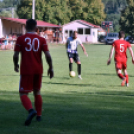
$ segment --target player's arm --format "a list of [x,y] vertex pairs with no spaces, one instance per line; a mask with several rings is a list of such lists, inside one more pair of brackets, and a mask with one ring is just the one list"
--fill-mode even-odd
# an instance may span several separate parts
[[114,51],[114,47],[113,45],[110,51],[109,58],[107,62],[107,66],[108,65],[112,62],[111,61]]
[[15,51],[13,57],[14,69],[15,72],[19,72],[19,63],[18,65],[19,57],[19,51]]
[[134,57],[132,47],[128,47],[130,53],[132,58],[132,62],[134,65]]
[[48,64],[49,65],[48,74],[50,77],[50,79],[53,78],[54,74],[53,70],[52,59],[50,54],[49,51],[45,51],[44,53],[45,55],[46,61]]
[[85,48],[83,44],[82,43],[80,44],[83,50],[84,54],[88,57],[88,55]]

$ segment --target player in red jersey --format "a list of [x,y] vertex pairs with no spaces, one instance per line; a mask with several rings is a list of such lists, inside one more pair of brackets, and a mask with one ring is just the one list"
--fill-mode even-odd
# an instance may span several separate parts
[[[48,46],[45,39],[39,36],[35,33],[37,23],[35,20],[31,19],[28,19],[26,23],[26,28],[27,32],[25,35],[18,37],[14,50],[13,60],[14,64],[14,70],[17,72],[19,72],[19,67],[18,63],[19,59],[19,53],[21,53],[21,57],[20,74],[20,85],[19,87],[20,99],[24,107],[29,113],[29,114],[25,122],[26,127],[27,126],[30,125],[31,122],[34,116],[36,116],[37,121],[39,121],[41,120],[42,110],[42,98],[40,92],[41,85],[42,79],[43,68],[42,61],[42,51],[44,52],[48,66],[49,64],[48,75],[50,76],[50,80],[52,78],[54,74],[53,72],[52,61],[48,48]],[[35,109],[37,110],[34,110],[31,102],[28,96],[28,93],[31,92],[32,90],[34,94],[35,104]]]
[[[121,31],[119,33],[119,40],[116,40],[113,44],[110,52],[108,62],[107,60],[107,64],[108,66],[111,62],[112,56],[115,49],[115,54],[114,58],[115,62],[115,66],[118,77],[122,79],[121,87],[122,86],[126,85],[124,84],[126,83],[127,88],[129,85],[129,79],[128,74],[126,68],[127,70],[127,53],[126,55],[127,48],[129,49],[132,59],[132,63],[134,64],[133,50],[132,49],[131,45],[129,44],[130,43],[124,40],[125,34],[125,32]],[[123,71],[124,75],[121,73],[121,69]]]

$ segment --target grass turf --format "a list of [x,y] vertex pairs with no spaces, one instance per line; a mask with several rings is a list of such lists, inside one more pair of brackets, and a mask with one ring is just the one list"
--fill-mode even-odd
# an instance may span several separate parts
[[[121,81],[116,75],[114,67],[114,63],[113,59],[110,66],[106,65],[110,49],[110,46],[102,45],[89,45],[85,44],[89,57],[87,58],[83,53],[80,47],[78,49],[81,60],[82,66],[82,76],[83,80],[79,80],[76,75],[75,79],[69,77],[68,61],[66,53],[65,46],[61,45],[50,45],[50,52],[52,56],[55,74],[55,77],[51,80],[47,77],[46,73],[48,67],[44,60],[44,71],[41,91],[43,98],[43,118],[42,122],[38,123],[34,119],[29,127],[24,127],[24,122],[27,116],[27,112],[22,106],[20,101],[18,92],[19,80],[19,75],[13,71],[13,66],[12,59],[13,51],[0,51],[0,68],[1,66],[0,73],[0,130],[1,134],[25,134],[42,134],[40,133],[49,134],[133,134],[134,132],[133,125],[134,127],[134,81],[133,83],[134,77],[134,67],[131,62],[131,58],[128,53],[128,72],[130,76],[130,87],[120,87]],[[73,65],[73,70],[77,73],[77,67],[75,63]],[[34,103],[33,94],[29,94],[29,96]],[[43,58],[45,60],[44,55]]]

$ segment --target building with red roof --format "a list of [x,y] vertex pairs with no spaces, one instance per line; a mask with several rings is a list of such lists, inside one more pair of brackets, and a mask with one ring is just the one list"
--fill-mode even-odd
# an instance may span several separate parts
[[[0,17],[0,38],[10,34],[20,34],[20,35],[25,33],[25,26],[27,19],[10,18],[4,17]],[[37,25],[40,31],[46,29],[48,30],[46,31],[50,31],[51,34],[51,31],[58,29],[62,28],[61,27],[61,26],[46,22],[45,21],[37,20]]]
[[96,25],[93,24],[84,20],[76,20],[74,21],[73,21],[62,26],[62,31],[64,42],[65,42],[68,37],[71,36],[72,31],[77,30],[78,34],[78,37],[83,41],[81,42],[86,42],[97,43],[98,41],[98,31],[100,28],[100,26]]

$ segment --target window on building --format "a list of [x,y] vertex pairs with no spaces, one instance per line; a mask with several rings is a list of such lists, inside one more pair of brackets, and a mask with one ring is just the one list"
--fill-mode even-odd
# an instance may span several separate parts
[[69,36],[72,36],[72,32],[74,31],[70,30],[69,32]]
[[78,28],[78,34],[83,34],[83,28]]
[[68,30],[65,30],[66,35],[68,32]]
[[90,34],[90,29],[85,29],[85,34],[91,35]]

